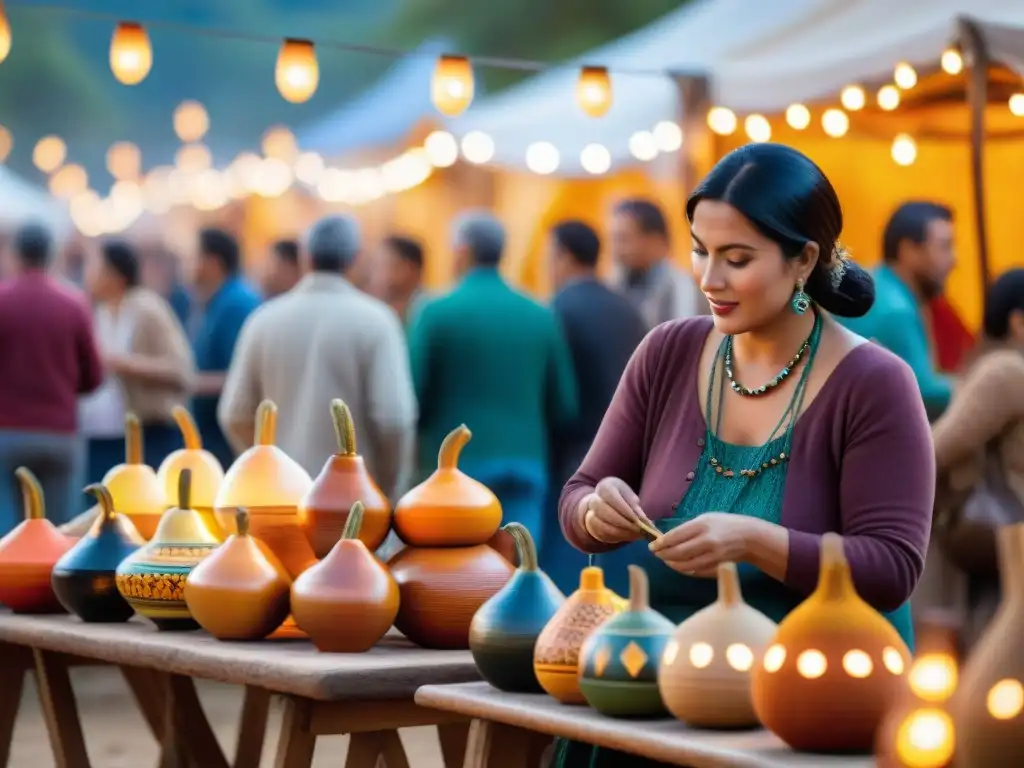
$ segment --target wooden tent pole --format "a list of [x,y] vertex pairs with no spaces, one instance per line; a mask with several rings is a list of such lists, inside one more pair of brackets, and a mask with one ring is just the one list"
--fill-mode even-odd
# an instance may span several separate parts
[[706,117],[711,105],[710,83],[706,76],[688,73],[676,73],[671,76],[677,88],[679,111],[678,117],[683,137],[683,143],[679,156],[678,172],[684,200],[696,185],[711,168],[716,160],[714,136],[707,125]]
[[989,256],[986,216],[986,207],[984,155],[986,137],[985,114],[988,98],[988,83],[990,59],[985,39],[981,31],[975,23],[965,16],[957,19],[960,43],[968,70],[967,83],[967,96],[971,119],[971,168],[975,214],[975,228],[983,290],[982,305],[984,301],[984,294],[992,279]]

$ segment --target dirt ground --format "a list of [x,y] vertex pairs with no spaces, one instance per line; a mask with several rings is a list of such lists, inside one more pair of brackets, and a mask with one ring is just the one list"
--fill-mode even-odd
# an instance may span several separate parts
[[[92,768],[138,768],[156,763],[160,751],[118,672],[111,668],[87,667],[72,670],[72,678]],[[15,728],[9,768],[54,768],[54,763],[36,691],[30,675],[26,682],[22,705]],[[242,699],[241,688],[201,681],[197,686],[206,714],[230,761],[236,735]],[[401,736],[412,768],[440,768],[443,764],[435,728],[414,728],[402,731]],[[348,739],[344,736],[318,738],[313,767],[318,768],[336,768],[344,763]],[[262,764],[266,768],[273,765],[280,720],[280,709],[275,703],[270,719]]]

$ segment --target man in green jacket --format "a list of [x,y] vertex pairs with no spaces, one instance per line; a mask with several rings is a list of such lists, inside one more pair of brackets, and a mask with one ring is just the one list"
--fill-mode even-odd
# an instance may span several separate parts
[[953,217],[950,209],[937,203],[915,201],[902,204],[886,224],[883,237],[883,264],[874,271],[876,294],[874,306],[863,318],[841,320],[851,330],[884,346],[907,362],[914,371],[929,417],[934,420],[946,409],[952,396],[952,381],[937,370],[922,309],[930,301],[942,293],[949,274],[955,263],[953,244]]
[[508,285],[498,272],[506,240],[503,226],[491,213],[470,210],[455,222],[453,244],[455,268],[461,279],[452,292],[423,304],[413,320],[409,340],[413,379],[419,404],[418,459],[421,477],[435,470],[437,452],[446,433],[464,422],[474,435],[462,454],[460,468],[493,490],[502,504],[505,522],[515,521],[526,525],[541,548],[543,516],[556,511],[544,509],[548,478],[548,432],[571,427],[577,418],[578,396],[570,354],[559,324],[551,311]]

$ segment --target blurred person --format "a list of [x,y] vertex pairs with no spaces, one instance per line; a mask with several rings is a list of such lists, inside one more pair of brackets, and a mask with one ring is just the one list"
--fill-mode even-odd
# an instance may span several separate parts
[[930,341],[929,322],[924,310],[927,304],[942,294],[947,279],[955,264],[953,215],[950,208],[936,203],[911,200],[901,205],[890,218],[883,232],[883,263],[874,272],[877,296],[873,308],[862,318],[842,320],[849,329],[884,346],[907,362],[914,371],[929,416],[933,421],[946,409],[952,394],[952,380],[938,371]]
[[620,202],[614,210],[611,225],[612,251],[619,270],[616,279],[617,286],[637,308],[650,328],[669,320],[708,313],[707,304],[689,272],[673,263],[668,225],[660,206],[649,200],[636,198]]
[[180,259],[160,243],[141,250],[141,284],[161,296],[168,302],[182,326],[188,328],[192,306],[192,297],[183,280]]
[[330,414],[331,399],[340,397],[351,409],[357,432],[359,451],[365,458],[367,468],[387,496],[396,501],[408,477],[414,440],[416,408],[403,330],[394,312],[384,303],[354,288],[345,277],[362,248],[358,223],[348,215],[323,218],[310,231],[303,255],[308,271],[295,288],[262,306],[249,318],[240,337],[219,407],[220,424],[238,451],[253,444],[255,415],[260,402],[267,397],[278,405],[277,445],[315,477],[329,457],[337,452],[337,441]]
[[33,223],[18,229],[9,248],[14,275],[0,285],[0,433],[0,534],[7,534],[22,518],[20,492],[14,473],[18,466],[25,466],[35,473],[43,486],[48,516],[56,525],[68,521],[78,507],[83,481],[84,456],[78,431],[77,397],[95,391],[102,381],[103,372],[86,297],[49,272],[54,246],[48,229]]
[[[551,448],[551,510],[555,509],[561,488],[581,464],[598,429],[629,359],[646,334],[647,326],[637,309],[625,298],[599,280],[597,273],[601,244],[598,234],[584,222],[564,221],[553,227],[548,236],[548,263],[556,292],[552,307],[564,330],[574,367],[579,401],[579,418],[572,428],[553,433]],[[545,515],[544,547],[541,553],[542,567],[566,594],[577,588],[580,568],[587,566],[586,557],[561,537],[557,514]]]
[[192,321],[192,343],[198,372],[192,406],[194,416],[206,449],[215,455],[226,470],[236,455],[219,425],[217,417],[218,404],[240,332],[249,315],[261,304],[260,295],[242,278],[240,247],[235,237],[221,229],[207,228],[199,232],[199,252],[196,267],[195,289],[200,305]]
[[407,324],[418,308],[425,296],[422,285],[424,261],[423,249],[420,243],[411,238],[398,235],[393,235],[386,238],[382,243],[372,265],[370,288],[373,294],[390,305],[404,322]]
[[572,362],[562,329],[550,310],[510,287],[498,273],[506,242],[504,226],[487,211],[467,211],[454,222],[452,247],[459,283],[449,294],[426,303],[414,318],[409,338],[413,377],[420,409],[418,444],[419,475],[423,478],[436,468],[436,458],[443,438],[454,428],[464,422],[474,435],[462,453],[460,468],[490,488],[501,502],[504,520],[525,524],[543,552],[543,512],[549,481],[549,431],[569,428],[577,418],[578,400]]
[[141,285],[141,263],[133,247],[122,240],[106,240],[88,254],[84,273],[86,287],[94,303],[94,326],[106,371],[102,387],[81,400],[79,414],[80,429],[88,441],[87,482],[100,483],[106,472],[125,459],[124,420],[127,412],[135,413],[142,425],[144,462],[156,468],[170,452],[182,447],[182,438],[171,416],[172,407],[187,405],[189,387],[194,375],[193,357],[185,332],[169,303],[157,293]]
[[297,241],[292,239],[282,239],[274,242],[271,247],[265,270],[262,277],[262,286],[264,298],[269,299],[282,294],[292,289],[298,282],[302,276],[299,261],[299,246]]

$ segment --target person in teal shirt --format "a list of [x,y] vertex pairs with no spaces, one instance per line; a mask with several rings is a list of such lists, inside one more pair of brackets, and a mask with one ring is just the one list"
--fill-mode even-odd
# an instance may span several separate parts
[[461,456],[460,469],[492,489],[503,506],[503,522],[518,522],[526,526],[542,549],[543,515],[555,513],[544,509],[548,482],[549,431],[574,424],[578,410],[578,395],[570,354],[561,329],[552,311],[509,286],[497,271],[506,245],[503,225],[488,212],[471,211],[459,218],[455,224],[453,251],[459,283],[449,294],[431,300],[417,310],[409,335],[412,374],[419,405],[418,460],[420,478],[435,470],[437,453],[445,434],[464,422],[474,435]]
[[863,317],[839,319],[847,328],[884,346],[908,363],[914,372],[930,419],[934,420],[947,408],[952,395],[952,381],[936,370],[922,307],[942,293],[947,278],[955,263],[953,243],[953,219],[951,210],[943,205],[929,202],[913,201],[902,204],[891,217],[885,228],[883,238],[883,264],[874,271],[876,298],[873,308]]

